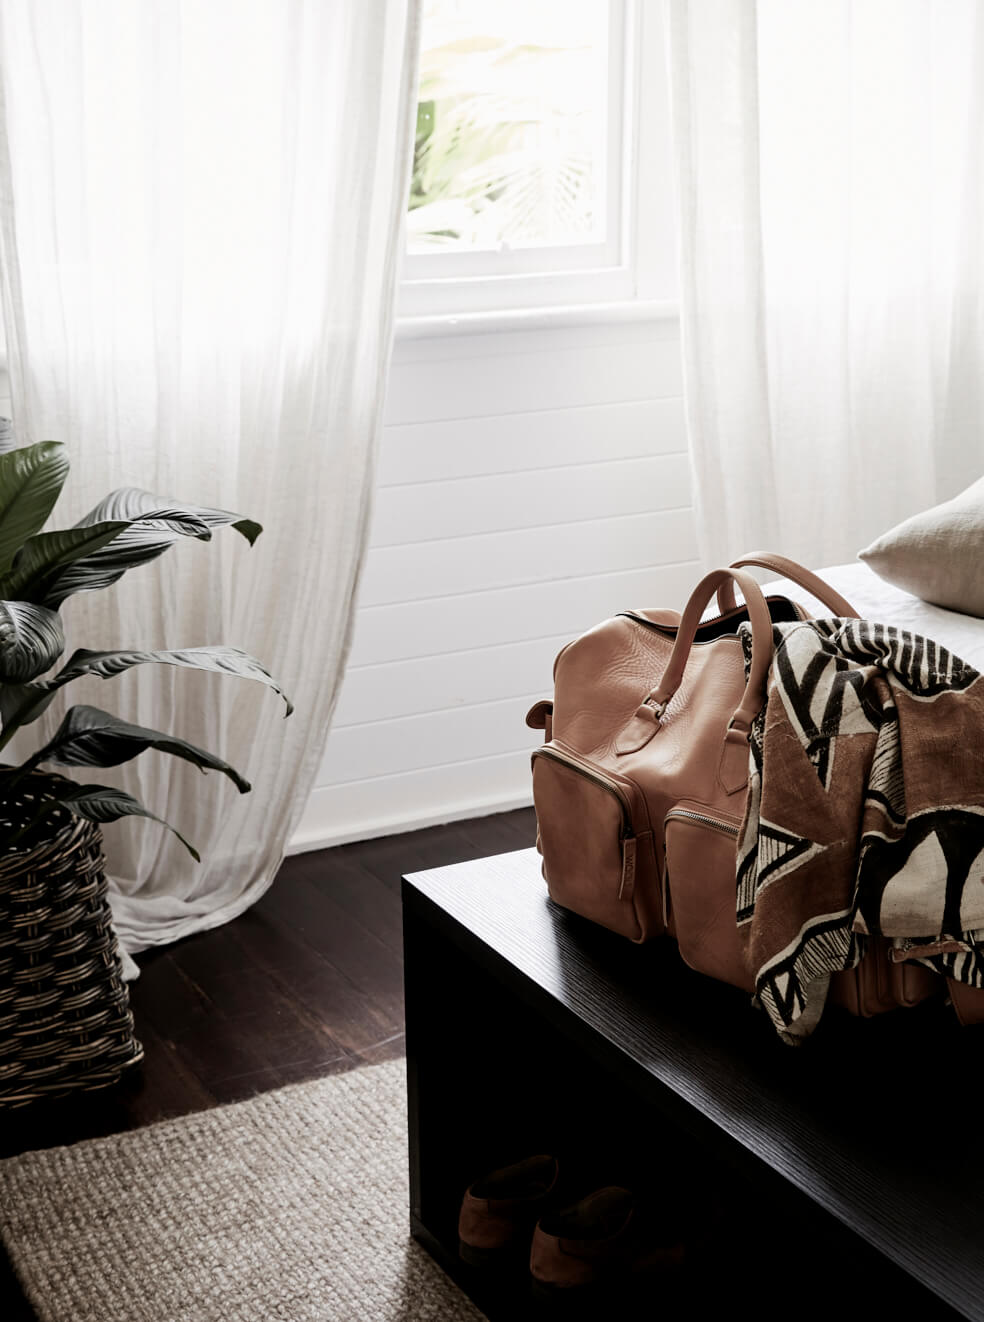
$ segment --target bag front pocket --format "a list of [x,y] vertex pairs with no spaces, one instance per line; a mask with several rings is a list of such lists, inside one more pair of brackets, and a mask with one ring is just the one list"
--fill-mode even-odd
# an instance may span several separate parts
[[738,937],[736,914],[736,856],[740,821],[697,805],[678,804],[665,818],[664,907],[684,961],[697,971],[753,993],[754,981],[744,959]]
[[562,906],[637,942],[653,934],[654,922],[647,904],[636,905],[643,888],[652,895],[655,871],[651,831],[637,832],[633,820],[631,791],[583,758],[546,744],[533,753],[533,789],[538,825],[538,847],[543,858],[543,873],[551,898]]

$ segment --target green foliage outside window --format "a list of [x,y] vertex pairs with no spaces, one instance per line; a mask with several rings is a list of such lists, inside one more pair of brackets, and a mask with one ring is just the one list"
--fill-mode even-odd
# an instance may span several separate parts
[[604,32],[598,29],[607,7],[594,0],[578,3],[482,4],[429,0],[425,12],[416,134],[408,223],[410,251],[586,242],[598,239],[600,144],[604,135]]

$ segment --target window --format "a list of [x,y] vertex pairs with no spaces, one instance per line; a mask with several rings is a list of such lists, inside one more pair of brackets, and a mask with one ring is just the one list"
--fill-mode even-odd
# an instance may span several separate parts
[[640,108],[644,65],[650,61],[664,103],[656,112],[664,127],[666,118],[661,5],[630,0],[425,0],[421,44],[418,110],[400,313],[406,317],[629,300],[640,296],[636,215],[646,149]]
[[538,264],[544,249],[603,246],[610,227],[608,161],[610,118],[607,112],[610,6],[599,0],[497,0],[493,5],[466,0],[429,0],[425,7],[414,164],[408,215],[408,250],[411,254],[496,252],[500,254],[535,249]]

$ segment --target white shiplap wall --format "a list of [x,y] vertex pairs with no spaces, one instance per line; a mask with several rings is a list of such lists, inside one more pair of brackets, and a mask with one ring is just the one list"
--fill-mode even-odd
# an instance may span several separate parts
[[292,848],[306,849],[529,804],[529,751],[541,736],[525,728],[524,715],[531,702],[550,693],[552,659],[566,641],[605,616],[627,607],[682,603],[698,572],[686,450],[678,325],[671,319],[397,340],[389,387],[371,546],[363,581],[352,656],[320,772]]

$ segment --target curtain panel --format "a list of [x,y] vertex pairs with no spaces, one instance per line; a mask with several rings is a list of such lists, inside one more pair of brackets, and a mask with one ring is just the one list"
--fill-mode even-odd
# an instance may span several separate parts
[[848,560],[873,537],[914,512],[955,494],[984,471],[984,139],[984,9],[972,0],[668,0],[672,104],[680,219],[685,387],[699,533],[704,560],[721,563],[748,549],[768,547],[821,565]]
[[68,445],[73,469],[53,522],[72,523],[112,488],[131,484],[175,500],[236,510],[265,525],[254,549],[227,529],[207,544],[184,542],[106,591],[73,596],[64,610],[69,646],[158,648],[227,643],[256,654],[283,683],[297,710],[287,721],[276,698],[256,685],[162,667],[142,666],[109,682],[83,681],[44,720],[50,730],[71,702],[88,701],[137,723],[171,731],[222,755],[254,784],[243,798],[226,780],[152,752],[101,779],[122,785],[188,836],[204,857],[198,866],[171,835],[150,822],[124,822],[105,828],[117,927],[130,952],[227,921],[257,899],[275,875],[316,773],[343,673],[367,535],[413,137],[419,7],[416,0],[0,0],[0,272],[18,442],[58,439]]

